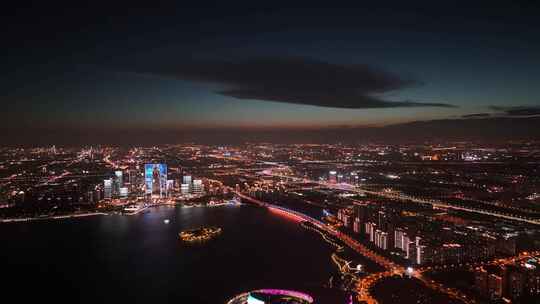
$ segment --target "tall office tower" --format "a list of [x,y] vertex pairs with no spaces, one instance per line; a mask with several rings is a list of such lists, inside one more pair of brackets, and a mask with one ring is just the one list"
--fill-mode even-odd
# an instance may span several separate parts
[[425,246],[422,246],[421,243],[421,239],[418,235],[415,239],[416,255],[416,259],[415,263],[419,265],[423,264],[424,255],[423,257],[423,255]]
[[376,224],[371,222],[367,222],[365,225],[366,230],[366,234],[370,236],[369,237],[370,242],[374,242],[375,240],[375,232],[377,228],[377,226]]
[[360,233],[361,231],[361,223],[362,223],[358,217],[356,217],[353,224],[353,231],[356,233]]
[[415,239],[411,239],[409,245],[408,252],[409,250],[408,257],[409,261],[416,263],[417,257],[416,258],[417,253],[416,244],[414,240]]
[[127,187],[121,187],[119,190],[119,196],[123,198],[124,198],[128,197],[129,191]]
[[187,184],[191,185],[192,181],[192,177],[189,175],[184,175],[182,181],[183,184]]
[[388,233],[385,232],[380,230],[377,230],[375,233],[375,242],[376,246],[384,250],[388,249]]
[[115,171],[114,180],[114,185],[113,194],[116,195],[120,195],[120,188],[124,187],[123,186],[123,175],[122,171]]
[[162,197],[166,196],[167,178],[167,164],[146,164],[144,176],[145,176],[145,184],[146,194],[156,197]]
[[411,256],[410,251],[411,243],[409,238],[406,233],[405,235],[404,233],[403,238],[403,249],[402,249],[405,253],[405,258],[407,258],[407,259]]
[[345,227],[351,227],[352,222],[352,218],[351,215],[345,213],[345,214],[342,215],[342,221]]
[[379,211],[378,214],[378,223],[377,223],[381,230],[387,230],[387,226],[388,218],[385,212],[383,211]]
[[337,182],[337,172],[335,171],[329,171],[329,177],[328,179],[329,183],[334,184],[338,183]]
[[167,196],[170,196],[172,193],[174,189],[174,180],[167,180]]
[[380,239],[382,231],[378,229],[375,232],[374,240],[375,246],[380,247]]
[[107,199],[111,199],[112,197],[112,181],[111,179],[108,179],[104,180],[104,198]]
[[194,179],[196,180],[193,180],[193,190],[192,192],[199,195],[203,193],[203,187],[202,180],[198,179]]
[[184,195],[185,195],[189,194],[190,188],[189,184],[187,184],[183,183],[182,185],[181,183],[181,194]]
[[404,239],[404,233],[403,229],[399,228],[396,228],[395,232],[394,230],[394,247],[399,249],[402,250],[404,249],[404,242],[403,237]]

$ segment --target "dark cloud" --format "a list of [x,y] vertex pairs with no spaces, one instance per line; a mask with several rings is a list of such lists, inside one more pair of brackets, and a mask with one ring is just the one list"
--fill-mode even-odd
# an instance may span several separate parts
[[540,115],[540,106],[490,106],[489,108],[492,110],[500,112],[508,116],[533,116]]
[[491,114],[489,113],[475,113],[473,114],[469,114],[461,116],[463,118],[468,118],[466,119],[472,118],[470,119],[479,118],[486,118],[491,116]]
[[380,97],[382,94],[418,85],[418,81],[404,78],[392,73],[366,65],[339,65],[303,58],[264,58],[232,62],[204,62],[173,65],[157,71],[149,71],[156,74],[175,77],[180,79],[199,82],[219,84],[226,87],[216,93],[240,99],[251,99],[326,107],[359,109],[364,108],[425,107],[455,107],[444,103],[431,103],[409,100],[390,100]]

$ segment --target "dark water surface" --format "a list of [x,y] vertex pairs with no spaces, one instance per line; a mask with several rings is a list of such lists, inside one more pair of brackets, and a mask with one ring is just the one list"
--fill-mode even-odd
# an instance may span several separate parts
[[[134,216],[123,216],[117,215],[25,223],[12,223],[0,225],[0,249],[2,284],[2,297],[16,296],[21,301],[38,300],[42,302],[69,300],[74,303],[221,303],[238,293],[259,288],[290,288],[299,289],[323,285],[336,270],[329,259],[334,248],[322,240],[319,235],[304,229],[297,223],[259,208],[248,206],[228,206],[227,207],[199,208],[162,207]],[[182,244],[178,239],[178,231],[207,225],[222,227],[224,232],[215,239],[199,245]],[[170,224],[164,224],[163,219],[170,219]]]

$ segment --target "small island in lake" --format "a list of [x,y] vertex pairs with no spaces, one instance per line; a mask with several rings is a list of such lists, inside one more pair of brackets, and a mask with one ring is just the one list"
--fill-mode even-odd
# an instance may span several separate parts
[[218,235],[222,232],[222,229],[217,227],[202,227],[193,229],[185,230],[179,233],[180,239],[185,242],[197,242],[210,240]]

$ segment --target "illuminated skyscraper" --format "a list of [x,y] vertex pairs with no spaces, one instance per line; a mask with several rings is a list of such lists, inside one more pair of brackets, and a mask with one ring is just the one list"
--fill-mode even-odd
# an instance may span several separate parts
[[189,194],[190,188],[189,184],[187,184],[183,183],[182,185],[181,183],[181,194],[184,195],[185,195]]
[[385,232],[380,230],[376,230],[375,233],[374,241],[376,246],[384,250],[386,250],[388,247],[388,233]]
[[412,242],[411,244],[410,239],[405,233],[403,236],[403,249],[402,249],[405,253],[405,258],[410,259],[408,258],[412,255],[411,254],[410,250]]
[[359,218],[357,217],[356,217],[353,224],[353,231],[356,233],[360,233],[361,231],[361,222]]
[[121,187],[123,187],[123,175],[122,171],[115,171],[115,180],[117,184]]
[[119,196],[123,198],[126,198],[128,196],[129,192],[128,188],[126,187],[121,187],[119,190]]
[[145,182],[146,194],[149,195],[162,197],[166,196],[167,188],[167,165],[163,164],[145,164]]
[[203,193],[203,187],[202,180],[198,179],[194,180],[193,181],[193,188],[192,192],[199,195]]
[[394,231],[394,247],[398,248],[399,249],[404,250],[404,238],[405,234],[403,230],[404,229],[398,228]]
[[113,194],[116,195],[120,195],[120,190],[123,186],[123,175],[122,171],[115,171],[114,182]]
[[424,252],[425,246],[422,246],[421,243],[421,239],[418,235],[415,239],[416,255],[416,259],[415,263],[420,265],[423,264],[424,260]]
[[166,193],[167,191],[167,196],[170,196],[173,191],[174,187],[174,180],[167,180],[167,188]]
[[111,199],[112,197],[112,181],[111,179],[108,179],[104,180],[104,198],[107,199]]

